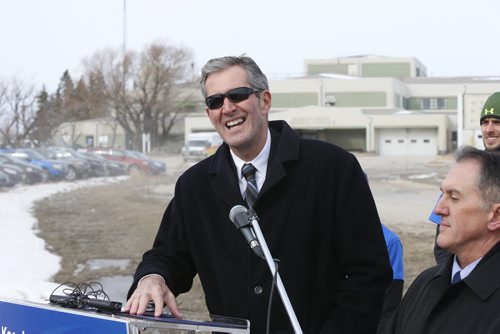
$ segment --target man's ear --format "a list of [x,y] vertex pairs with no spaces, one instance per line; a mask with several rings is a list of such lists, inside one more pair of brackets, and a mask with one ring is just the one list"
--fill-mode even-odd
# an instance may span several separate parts
[[272,98],[271,94],[269,90],[265,90],[259,94],[261,94],[260,102],[261,106],[261,107],[264,111],[267,114],[271,108],[271,104]]
[[500,230],[500,203],[493,205],[493,209],[494,209],[492,218],[488,224],[488,228],[491,232],[492,231]]

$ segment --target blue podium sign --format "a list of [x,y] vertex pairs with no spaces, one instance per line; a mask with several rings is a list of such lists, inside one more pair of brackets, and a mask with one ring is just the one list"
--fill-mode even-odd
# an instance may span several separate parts
[[[84,311],[47,304],[42,304],[25,301],[0,300],[0,334],[109,334],[148,333],[154,334],[163,333],[210,333],[249,334],[249,320],[217,316],[209,316],[207,320],[204,315],[191,314],[188,319],[176,319],[171,316],[156,317],[152,316],[134,316],[119,312],[112,314]],[[183,312],[185,316],[190,312]]]
[[94,334],[109,333],[113,334],[128,333],[128,328],[127,321],[107,316],[102,316],[94,313],[82,312],[45,305],[41,305],[30,303],[7,301],[0,300],[0,323],[1,333],[22,334]]

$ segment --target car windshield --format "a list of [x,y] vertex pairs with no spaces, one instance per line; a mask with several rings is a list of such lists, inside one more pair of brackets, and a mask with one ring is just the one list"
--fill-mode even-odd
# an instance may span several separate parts
[[86,160],[87,158],[87,156],[80,152],[76,151],[71,151],[71,155],[72,154],[76,157],[80,159]]
[[107,161],[107,159],[102,156],[101,155],[89,152],[85,153],[84,154],[84,155],[94,159],[102,160]]
[[193,147],[205,147],[210,146],[210,143],[208,141],[204,140],[191,140],[189,141],[188,142],[188,146]]
[[127,151],[127,153],[131,156],[141,159],[144,159],[149,160],[150,158],[144,154],[140,152],[136,151]]
[[42,155],[39,153],[35,151],[27,150],[29,151],[22,151],[18,153],[22,153],[17,155],[15,155],[17,152],[13,153],[13,156],[17,157],[21,157],[23,156],[20,154],[24,153],[31,159],[34,160],[46,160],[46,158]]

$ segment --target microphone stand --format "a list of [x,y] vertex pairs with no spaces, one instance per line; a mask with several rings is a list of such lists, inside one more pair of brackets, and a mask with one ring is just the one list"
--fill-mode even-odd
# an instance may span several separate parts
[[275,263],[272,257],[266,242],[259,225],[257,217],[254,211],[250,209],[251,215],[249,219],[252,227],[253,227],[255,234],[264,254],[267,263],[273,276],[277,274],[277,288],[290,320],[295,334],[301,334],[303,333],[294,311],[280,276],[276,269]]

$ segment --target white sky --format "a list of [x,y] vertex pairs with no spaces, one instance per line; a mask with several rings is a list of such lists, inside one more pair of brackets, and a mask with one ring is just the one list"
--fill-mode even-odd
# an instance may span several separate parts
[[0,255],[0,299],[6,299],[28,300],[38,302],[47,301],[52,291],[59,285],[50,281],[52,277],[60,270],[60,257],[53,254],[48,251],[44,240],[35,235],[37,221],[32,215],[33,204],[41,199],[62,191],[70,191],[85,186],[93,186],[122,180],[126,177],[119,177],[86,179],[74,182],[54,182],[25,186],[17,186],[0,193],[0,233],[2,244]]
[[[499,11],[500,0],[307,0],[261,0],[245,1],[223,0],[127,0],[127,47],[140,52],[146,45],[156,41],[163,41],[193,49],[197,70],[211,57],[245,53],[254,58],[268,76],[303,73],[303,59],[319,59],[364,54],[370,54],[399,57],[417,57],[427,68],[428,74],[433,76],[478,75],[500,75]],[[0,0],[0,78],[16,76],[40,86],[43,82],[50,91],[54,90],[64,70],[68,69],[72,75],[78,77],[82,60],[97,51],[109,47],[121,49],[123,44],[123,0]]]

